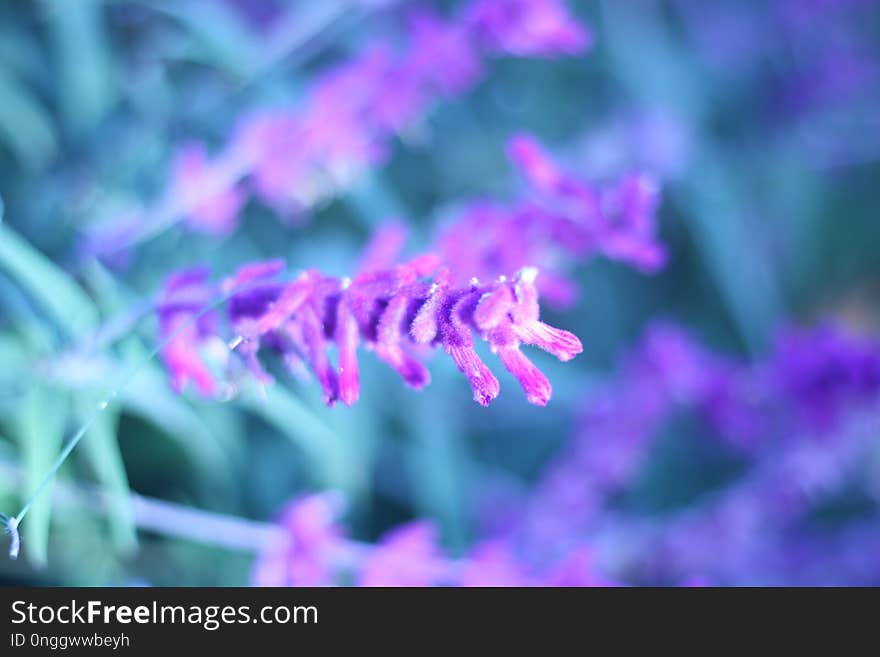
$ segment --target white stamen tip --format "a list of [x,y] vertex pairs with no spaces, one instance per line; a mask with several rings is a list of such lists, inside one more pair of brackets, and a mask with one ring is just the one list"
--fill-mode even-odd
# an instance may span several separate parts
[[527,283],[532,283],[535,281],[538,274],[538,269],[534,267],[525,267],[520,270],[519,275],[520,280]]
[[18,529],[19,523],[17,518],[13,517],[6,520],[7,530],[10,536],[10,543],[9,554],[10,558],[14,560],[18,558],[20,550],[20,537]]

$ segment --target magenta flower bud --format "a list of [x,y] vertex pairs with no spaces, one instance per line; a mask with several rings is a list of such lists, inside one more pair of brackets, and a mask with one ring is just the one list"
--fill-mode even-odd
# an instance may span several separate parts
[[240,288],[260,280],[271,278],[283,271],[285,267],[284,261],[280,259],[274,259],[266,261],[246,264],[238,269],[233,275],[224,279],[220,285],[220,289],[224,294],[228,294]]
[[452,357],[457,367],[467,378],[472,388],[474,400],[484,406],[488,406],[491,401],[497,397],[500,391],[500,385],[497,379],[479,357],[472,346],[465,345],[457,346],[450,345],[445,347],[446,352]]
[[435,283],[430,289],[426,300],[419,310],[410,326],[410,334],[415,343],[428,344],[435,340],[439,330],[438,314],[445,302],[446,290]]
[[570,360],[575,356],[583,351],[582,343],[575,335],[567,331],[555,328],[539,321],[534,321],[523,325],[514,325],[513,329],[517,337],[524,343],[536,346],[556,356],[559,360],[564,362]]
[[391,299],[379,318],[377,328],[377,342],[381,344],[391,345],[400,343],[401,337],[406,334],[406,326],[407,314],[411,299],[407,295],[400,294]]
[[324,403],[331,407],[339,397],[337,376],[330,363],[326,351],[327,345],[324,336],[324,325],[311,304],[306,302],[298,312],[302,329],[302,335],[306,346],[308,361],[322,388],[324,395]]
[[530,403],[541,406],[546,406],[552,394],[552,387],[546,376],[515,346],[504,346],[498,348],[496,352],[507,370],[518,380],[526,394],[527,399]]
[[343,294],[339,301],[337,308],[335,338],[338,347],[339,361],[339,397],[346,405],[350,406],[357,401],[359,394],[359,368],[356,353],[359,341],[359,332],[357,322],[351,310],[348,296]]
[[491,291],[484,293],[478,303],[474,312],[474,320],[477,326],[484,331],[490,330],[509,317],[509,314],[515,303],[514,295],[509,285],[503,284]]
[[376,355],[401,375],[405,383],[412,388],[418,390],[429,384],[431,379],[430,374],[424,365],[414,357],[405,352],[403,348],[397,345],[390,345],[379,343],[374,348]]
[[300,278],[285,287],[278,297],[269,307],[267,311],[256,324],[257,335],[265,334],[280,327],[290,315],[297,312],[306,301],[313,290],[312,282],[308,274],[303,274]]
[[508,144],[508,156],[521,170],[530,184],[537,190],[546,193],[557,193],[564,184],[564,178],[562,173],[555,163],[548,157],[536,139],[526,134],[520,134],[513,137]]
[[514,280],[514,290],[517,304],[511,310],[515,323],[526,323],[538,320],[540,308],[538,301],[539,296],[536,282],[538,271],[531,266],[520,270]]

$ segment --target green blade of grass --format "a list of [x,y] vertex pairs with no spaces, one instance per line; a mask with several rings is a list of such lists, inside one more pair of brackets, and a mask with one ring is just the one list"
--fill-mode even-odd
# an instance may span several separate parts
[[[30,386],[20,407],[16,425],[16,431],[22,459],[26,472],[26,492],[30,493],[35,490],[60,451],[68,413],[68,405],[65,396],[52,389],[35,382]],[[51,512],[51,494],[46,494],[35,500],[23,528],[23,547],[31,562],[38,566],[43,566],[47,563],[49,528]]]
[[[116,428],[118,417],[116,409],[107,407],[92,425],[83,443],[83,448],[99,482],[107,493],[109,517],[112,538],[117,548],[124,553],[131,552],[137,545],[136,531],[130,501],[131,493],[125,468],[117,439]],[[78,400],[78,410],[81,421],[86,421],[94,411],[97,400],[92,396],[85,395]]]
[[6,270],[41,306],[62,331],[70,337],[81,337],[94,331],[98,324],[98,313],[90,298],[72,278],[5,224],[0,223],[0,267]]
[[351,492],[360,486],[360,477],[352,459],[348,457],[343,440],[319,418],[301,401],[278,385],[266,387],[264,398],[250,390],[240,398],[244,406],[280,431],[302,450],[313,463],[317,474],[318,483],[323,486]]
[[56,138],[51,117],[29,90],[22,85],[2,67],[0,67],[0,130],[0,139],[23,165],[32,169],[42,169],[54,155],[57,148]]

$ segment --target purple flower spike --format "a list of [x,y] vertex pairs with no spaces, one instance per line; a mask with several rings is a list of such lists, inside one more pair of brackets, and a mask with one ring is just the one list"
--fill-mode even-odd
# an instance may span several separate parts
[[[502,277],[487,285],[473,281],[468,287],[455,287],[450,270],[438,267],[438,257],[428,254],[388,269],[363,272],[349,282],[309,270],[288,284],[273,279],[283,266],[278,260],[247,265],[220,284],[229,297],[228,317],[234,336],[223,339],[244,361],[246,368],[262,381],[272,380],[260,365],[259,354],[267,346],[294,369],[306,363],[322,387],[325,403],[332,405],[338,400],[349,406],[358,400],[360,388],[357,349],[362,343],[399,374],[407,385],[418,390],[430,382],[430,373],[416,356],[427,346],[442,347],[469,381],[476,401],[485,407],[500,394],[500,383],[475,350],[475,334],[488,343],[507,369],[518,379],[531,403],[544,406],[552,396],[550,382],[520,350],[521,343],[534,344],[565,361],[581,351],[580,341],[573,335],[540,322],[535,269],[526,268],[510,280]],[[212,337],[220,339],[212,325],[198,325],[165,352],[174,385],[179,388],[192,379],[205,395],[214,391],[213,379],[197,357],[199,342]],[[179,316],[188,317],[210,301],[206,272],[189,272],[169,280],[162,312],[163,329],[168,332]],[[337,352],[337,364],[331,362],[330,353]],[[198,294],[190,300],[192,287]]]
[[425,118],[439,101],[469,92],[484,78],[490,59],[496,55],[549,57],[582,53],[592,44],[591,32],[568,11],[563,0],[477,0],[446,19],[429,10],[413,11],[406,35],[390,44],[383,36],[367,41],[359,52],[325,70],[304,90],[302,102],[293,106],[256,109],[241,119],[217,158],[209,158],[202,144],[184,145],[172,165],[168,190],[156,204],[161,212],[167,202],[195,229],[224,236],[237,227],[241,209],[251,194],[276,210],[286,220],[303,220],[318,203],[351,186],[364,171],[387,161],[397,136],[404,139],[424,132]]
[[556,356],[559,360],[564,362],[572,359],[583,350],[581,342],[576,336],[569,332],[555,328],[539,321],[535,321],[521,326],[514,326],[514,331],[519,339],[524,343],[536,346]]
[[557,238],[577,252],[599,252],[611,258],[632,264],[648,272],[656,271],[665,264],[665,249],[656,240],[656,212],[660,201],[659,186],[649,175],[636,173],[625,175],[611,185],[600,186],[562,171],[532,136],[520,135],[512,139],[507,152],[538,195],[533,213],[536,219],[556,228]]

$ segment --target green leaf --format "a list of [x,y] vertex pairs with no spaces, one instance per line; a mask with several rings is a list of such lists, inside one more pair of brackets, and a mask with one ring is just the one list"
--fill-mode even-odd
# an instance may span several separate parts
[[191,461],[193,468],[205,475],[206,480],[229,480],[232,463],[215,434],[185,399],[170,390],[165,374],[155,362],[144,360],[147,352],[133,336],[123,345],[124,359],[71,354],[56,359],[46,370],[53,384],[64,387],[78,394],[99,390],[115,399],[124,410],[163,430],[170,438],[178,442],[181,448]]
[[347,451],[343,440],[300,400],[278,385],[267,386],[264,396],[248,390],[240,400],[246,408],[279,430],[304,452],[314,465],[319,485],[342,490],[349,493],[359,488],[362,483],[355,461]]
[[55,131],[51,117],[33,94],[2,67],[0,67],[0,141],[5,142],[9,149],[24,166],[33,169],[42,169],[54,155],[57,149]]
[[[67,398],[54,390],[34,382],[30,387],[21,405],[17,419],[16,430],[26,474],[25,488],[28,496],[34,492],[55,460],[61,448],[68,412]],[[23,547],[28,557],[35,565],[44,566],[47,560],[52,488],[51,482],[34,502],[22,524]]]
[[0,223],[0,267],[8,271],[19,283],[45,310],[59,327],[70,337],[80,337],[89,334],[95,330],[98,324],[98,313],[90,298],[69,275],[59,268],[7,225]]
[[175,19],[188,31],[194,42],[195,47],[191,55],[228,72],[241,79],[247,78],[258,62],[258,44],[248,27],[231,8],[221,3],[192,0],[185,3],[169,3],[154,5],[153,8],[164,12]]
[[[109,407],[101,411],[84,438],[82,446],[95,472],[97,479],[107,495],[111,534],[116,547],[124,553],[132,551],[137,545],[134,517],[130,502],[131,492],[117,438],[116,428],[118,413],[114,408]],[[90,399],[88,395],[81,397],[78,403],[80,422],[88,421],[96,409],[96,398]]]
[[192,466],[207,479],[215,481],[227,479],[231,471],[231,462],[209,428],[185,400],[169,389],[165,376],[156,365],[147,365],[118,396],[125,410],[160,428],[171,438],[177,442],[192,461]]
[[[467,538],[467,505],[468,475],[471,470],[469,459],[460,439],[462,432],[457,425],[459,419],[454,416],[446,416],[442,422],[438,422],[430,397],[418,394],[413,401],[414,412],[408,415],[410,439],[407,444],[407,464],[414,487],[417,509],[420,514],[438,519],[444,538],[456,549],[464,548]],[[448,378],[444,381],[434,381],[437,386],[448,386]],[[441,394],[434,390],[433,394]]]
[[4,363],[0,370],[0,385],[4,386],[11,386],[19,381],[26,366],[26,348],[23,342],[15,336],[8,334],[0,335],[0,363]]
[[47,0],[51,18],[50,25],[58,72],[62,109],[69,126],[76,132],[91,129],[104,116],[114,100],[113,91],[111,61],[102,23],[101,8],[103,3],[92,0],[79,0],[72,2],[65,0]]

